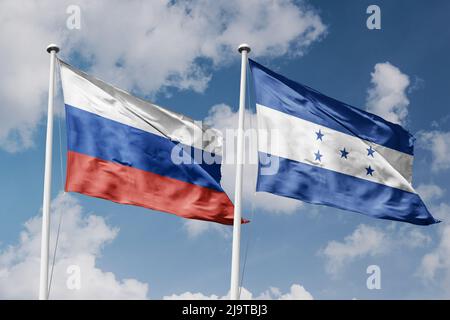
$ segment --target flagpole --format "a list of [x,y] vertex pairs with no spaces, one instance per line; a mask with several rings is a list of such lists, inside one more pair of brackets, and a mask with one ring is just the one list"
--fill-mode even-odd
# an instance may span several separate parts
[[50,55],[50,74],[49,81],[48,104],[47,125],[46,140],[45,163],[44,183],[43,202],[43,207],[41,245],[40,275],[39,298],[41,300],[48,300],[48,268],[49,246],[50,211],[51,188],[52,170],[52,155],[53,133],[53,107],[54,97],[55,75],[55,71],[56,53],[59,52],[59,48],[56,44],[51,44],[47,47],[47,51]]
[[230,300],[239,300],[240,249],[241,214],[242,188],[242,181],[244,146],[243,142],[244,136],[244,120],[246,89],[246,80],[247,56],[251,49],[247,44],[241,44],[238,48],[238,50],[241,54],[241,70],[240,89],[239,112],[237,139],[236,173],[235,188],[234,214],[233,229],[232,254],[231,279],[230,294]]

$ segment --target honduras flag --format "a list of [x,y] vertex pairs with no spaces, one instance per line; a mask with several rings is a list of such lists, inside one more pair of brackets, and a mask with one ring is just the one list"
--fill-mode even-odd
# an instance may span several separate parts
[[403,221],[420,225],[427,225],[439,222],[429,212],[412,186],[413,136],[399,125],[387,121],[379,117],[328,97],[310,88],[290,80],[250,60],[250,65],[255,88],[258,125],[258,144],[259,164],[257,190],[297,199],[314,204],[319,204],[362,213],[376,218]]

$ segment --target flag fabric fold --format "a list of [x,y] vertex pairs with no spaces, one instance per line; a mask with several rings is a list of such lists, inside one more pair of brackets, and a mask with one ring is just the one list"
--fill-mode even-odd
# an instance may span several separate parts
[[222,137],[219,131],[205,126],[185,116],[165,109],[133,96],[126,92],[88,75],[60,60],[61,77],[65,106],[67,130],[67,170],[65,190],[105,199],[120,203],[140,206],[151,209],[175,214],[182,217],[216,222],[224,224],[233,224],[233,204],[220,185],[221,173]]
[[420,225],[426,225],[438,222],[430,213],[412,186],[413,136],[399,125],[387,121],[379,117],[326,96],[315,90],[290,80],[270,70],[250,59],[250,67],[254,83],[258,124],[258,144],[259,164],[257,190],[292,198],[315,204],[325,205],[361,213],[377,218],[402,221]]

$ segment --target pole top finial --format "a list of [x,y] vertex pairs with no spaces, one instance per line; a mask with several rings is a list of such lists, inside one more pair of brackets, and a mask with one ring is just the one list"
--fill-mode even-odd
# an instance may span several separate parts
[[61,50],[60,49],[56,44],[50,44],[46,49],[48,53],[52,53],[50,52],[55,51],[55,53],[57,53]]
[[246,51],[248,54],[251,50],[251,49],[249,45],[245,43],[243,43],[239,45],[238,50],[241,54],[243,52],[241,51]]

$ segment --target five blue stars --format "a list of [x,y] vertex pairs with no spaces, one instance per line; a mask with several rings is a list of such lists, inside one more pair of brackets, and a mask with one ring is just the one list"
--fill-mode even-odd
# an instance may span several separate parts
[[320,152],[318,149],[317,153],[314,153],[316,162],[317,160],[321,162],[321,157],[324,155],[320,154]]
[[315,132],[317,136],[316,140],[320,140],[323,141],[322,138],[324,136],[323,132],[322,134],[320,128],[318,132]]
[[[341,158],[348,159],[348,154],[349,156],[350,152],[346,150],[345,146],[344,148],[339,150]],[[320,150],[316,150],[318,151],[314,153],[315,159],[315,161],[323,162],[322,161],[323,154],[320,153]],[[323,141],[324,133],[323,134],[320,128],[317,132],[315,132],[316,136],[316,140],[318,140]],[[372,176],[375,171],[375,169],[373,169],[370,165],[367,167],[365,167],[367,177],[368,175]],[[374,157],[375,149],[372,148],[372,146],[368,146],[370,147],[366,149],[368,153],[367,152],[367,156],[369,156]]]
[[374,157],[375,150],[370,146],[368,149],[366,149],[368,152],[367,156],[371,156]]
[[375,170],[371,168],[370,164],[369,167],[365,168],[367,172],[366,175],[370,175],[373,176],[373,173]]
[[341,153],[341,158],[343,158],[347,159],[347,156],[349,153],[344,147],[343,150],[339,150]]

